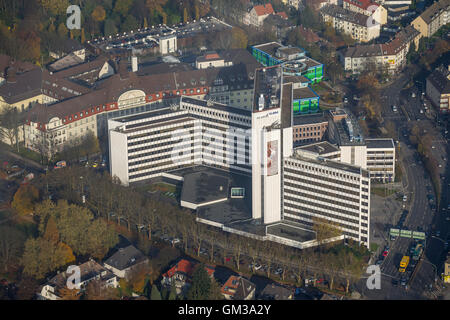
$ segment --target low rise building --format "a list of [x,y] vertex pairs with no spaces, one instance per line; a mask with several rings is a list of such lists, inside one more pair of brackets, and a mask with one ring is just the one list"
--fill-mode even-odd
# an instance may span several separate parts
[[420,33],[411,26],[407,26],[396,34],[392,40],[382,44],[362,44],[347,48],[338,51],[338,56],[346,71],[355,74],[361,73],[365,70],[385,70],[392,74],[401,71],[406,65],[408,54],[413,43],[415,50],[418,50],[420,37]]
[[[89,261],[78,266],[80,270],[80,283],[73,283],[74,289],[84,291],[88,283],[92,281],[99,281],[102,286],[115,288],[119,286],[117,277],[111,272],[93,260],[89,260]],[[65,270],[64,272],[59,273],[43,285],[38,295],[40,299],[49,300],[60,300],[61,298],[60,290],[67,287],[67,281],[72,274],[68,274]]]
[[262,300],[292,300],[293,298],[294,293],[292,289],[288,289],[282,286],[275,283],[271,283],[266,285],[261,293],[260,292],[259,299]]
[[367,16],[372,16],[375,21],[381,25],[387,24],[387,10],[381,5],[371,0],[343,0],[342,2],[343,8],[351,11],[356,12],[363,14]]
[[288,47],[276,42],[271,42],[253,46],[251,50],[254,58],[264,66],[272,66],[281,65],[283,70],[283,75],[294,76],[303,76],[310,80],[313,84],[321,81],[323,77],[323,64],[314,60],[314,59],[307,57],[303,49],[296,47]]
[[[194,263],[190,261],[185,259],[181,259],[166,272],[162,276],[161,285],[169,289],[174,285],[178,294],[185,292],[189,287],[191,283],[193,274],[194,272],[200,265]],[[205,270],[212,279],[214,276],[215,266],[206,265]]]
[[367,169],[369,170],[372,181],[385,182],[394,182],[395,176],[395,165],[396,161],[395,154],[395,145],[393,139],[380,138],[378,139],[367,139],[365,140],[367,148]]
[[361,13],[348,10],[336,5],[325,5],[320,10],[320,14],[324,22],[329,24],[337,31],[347,34],[353,39],[359,42],[367,42],[378,37],[379,37],[381,28],[379,23],[376,23],[373,15],[369,16]]
[[450,101],[450,72],[448,68],[441,67],[435,70],[427,77],[426,82],[426,94],[436,108],[440,112],[445,113],[449,113]]
[[134,270],[140,266],[148,264],[149,260],[137,249],[131,245],[124,248],[119,248],[117,252],[115,253],[104,262],[104,267],[114,273],[118,277],[127,279],[132,272]]
[[256,288],[255,284],[244,278],[240,276],[230,276],[223,286],[222,285],[221,291],[222,295],[228,300],[253,300],[255,297]]
[[248,24],[257,28],[262,27],[264,20],[270,15],[275,13],[271,4],[269,2],[268,4],[258,5],[254,6],[247,14],[249,16],[243,20],[246,22],[248,22]]
[[312,143],[321,141],[326,136],[326,132],[328,127],[328,119],[323,112],[313,114],[297,116],[293,117],[293,125],[292,129],[293,133],[293,141],[295,146],[307,143]]
[[422,37],[431,37],[435,33],[443,26],[450,22],[450,0],[440,0],[435,2],[429,7],[418,17],[411,22],[411,24],[415,29],[419,31]]

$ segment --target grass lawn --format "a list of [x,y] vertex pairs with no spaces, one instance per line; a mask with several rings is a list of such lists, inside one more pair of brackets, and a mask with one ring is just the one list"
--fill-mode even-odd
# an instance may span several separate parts
[[396,193],[397,191],[396,189],[392,189],[386,188],[386,189],[382,187],[372,187],[371,190],[371,194],[374,194],[383,197],[390,196]]
[[160,182],[158,183],[156,183],[139,187],[137,189],[140,191],[145,192],[149,191],[152,192],[152,191],[169,192],[176,193],[177,189],[178,188],[174,185]]

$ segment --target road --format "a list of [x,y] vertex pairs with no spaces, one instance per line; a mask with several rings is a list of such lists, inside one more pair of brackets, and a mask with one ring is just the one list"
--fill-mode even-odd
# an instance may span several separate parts
[[[431,182],[420,161],[417,153],[410,144],[408,127],[416,123],[424,133],[436,127],[433,110],[424,110],[424,104],[430,105],[422,96],[420,90],[424,85],[417,84],[407,89],[401,90],[412,78],[412,70],[406,70],[395,82],[379,91],[382,102],[382,119],[393,121],[397,129],[399,143],[405,178],[408,180],[403,192],[409,197],[404,209],[408,211],[402,228],[415,231],[420,229],[427,232],[426,250],[422,260],[417,265],[414,275],[406,287],[399,285],[393,285],[392,280],[401,278],[402,274],[398,271],[399,263],[403,255],[408,254],[408,250],[413,240],[405,238],[398,238],[394,241],[390,241],[388,232],[381,238],[386,239],[385,244],[390,247],[390,251],[380,267],[382,275],[382,285],[381,290],[368,290],[366,286],[366,279],[362,279],[356,286],[366,299],[430,299],[435,298],[439,295],[440,281],[436,281],[442,271],[442,263],[445,258],[444,244],[448,234],[449,223],[446,219],[449,215],[447,208],[449,195],[448,182],[450,178],[447,159],[448,149],[446,137],[441,135],[446,129],[438,128],[438,133],[433,135],[433,146],[432,151],[433,157],[442,165],[439,169],[442,176],[442,190],[441,205],[437,213],[431,209],[427,195],[433,192]],[[392,104],[397,106],[398,112],[392,111]],[[439,229],[440,237],[434,236]]]

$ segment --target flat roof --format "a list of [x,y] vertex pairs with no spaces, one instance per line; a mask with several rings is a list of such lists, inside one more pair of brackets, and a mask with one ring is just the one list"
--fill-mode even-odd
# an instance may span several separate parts
[[203,171],[195,172],[184,175],[184,180],[181,195],[181,201],[197,204],[207,203],[221,199],[228,198],[228,195],[230,180],[224,173],[213,170],[205,170]]
[[366,141],[367,148],[394,148],[394,144],[393,139],[389,138],[387,139],[368,139],[364,140]]
[[301,115],[297,115],[293,117],[293,124],[294,126],[305,125],[323,123],[328,123],[328,121],[325,116],[324,112],[320,112],[318,113]]
[[[264,97],[264,110],[272,109],[280,107],[281,99],[281,85],[282,74],[280,66],[272,66],[274,67],[269,67],[258,69],[255,72],[254,98],[253,105],[253,110],[257,112],[259,109],[259,100],[261,93]],[[271,100],[273,95],[277,100],[278,98],[278,103],[271,105]]]
[[[322,158],[321,159],[317,158],[318,159],[304,157],[304,156],[297,153],[294,153],[292,157],[294,159],[307,162],[308,163],[312,163],[340,170],[346,171],[350,173],[356,174],[367,173],[367,170],[365,170],[360,167],[345,163],[328,159]],[[288,159],[290,158],[285,158]]]
[[289,223],[288,221],[282,221],[284,222],[277,223],[273,225],[267,226],[267,234],[268,234],[284,238],[301,243],[302,242],[310,241],[316,239],[316,234],[314,231],[305,229],[300,227],[293,223]]
[[332,144],[326,141],[321,142],[302,146],[295,149],[300,149],[313,152],[319,154],[319,155],[326,154],[334,152],[338,152],[340,149]]
[[253,47],[270,55],[278,59],[275,55],[276,52],[278,48],[282,48],[283,46],[280,44],[276,42],[269,42],[271,43],[267,43],[254,46]]
[[293,99],[301,99],[312,98],[316,98],[319,96],[309,87],[304,87],[302,88],[298,88],[293,90]]
[[288,84],[283,84],[283,89],[281,107],[281,122],[282,128],[287,128],[292,126],[292,116],[293,112],[292,105],[292,83],[286,83]]

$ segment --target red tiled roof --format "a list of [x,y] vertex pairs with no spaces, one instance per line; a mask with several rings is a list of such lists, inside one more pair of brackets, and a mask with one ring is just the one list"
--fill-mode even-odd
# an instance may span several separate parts
[[212,54],[207,54],[205,55],[205,59],[218,59],[220,58],[218,54],[216,53],[210,53]]
[[173,267],[166,273],[162,276],[165,277],[171,278],[174,274],[178,272],[182,272],[189,276],[192,274],[194,268],[193,267],[192,263],[186,260],[182,259]]
[[298,28],[298,29],[300,33],[305,39],[308,42],[316,42],[320,41],[320,38],[315,32],[308,28],[304,28],[304,27],[300,25]]
[[254,6],[254,10],[255,9],[257,15],[260,16],[264,15],[273,14],[274,12],[272,5],[269,3],[264,5],[260,5]]
[[344,2],[354,5],[362,9],[367,10],[370,6],[374,6],[378,7],[379,5],[371,0],[344,0]]
[[282,17],[282,18],[287,20],[288,18],[287,14],[283,11],[281,12],[277,12],[276,14]]

